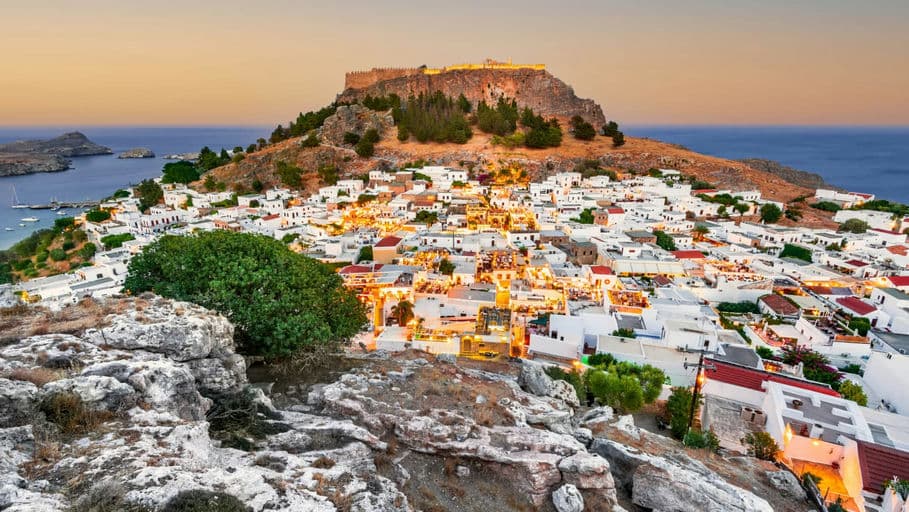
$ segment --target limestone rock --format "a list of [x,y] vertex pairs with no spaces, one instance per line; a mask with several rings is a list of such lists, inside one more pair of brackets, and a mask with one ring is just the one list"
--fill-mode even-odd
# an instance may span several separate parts
[[518,384],[525,390],[535,395],[542,396],[549,396],[553,385],[553,381],[545,372],[545,367],[538,363],[524,359],[522,362],[521,370],[518,379]]
[[805,498],[806,494],[798,479],[793,474],[786,470],[778,471],[767,471],[766,474],[771,484],[785,496],[796,498]]
[[361,136],[369,129],[376,129],[381,136],[386,130],[394,125],[394,121],[389,113],[377,112],[358,104],[356,105],[342,106],[338,107],[335,113],[326,119],[321,129],[321,142],[338,146],[343,144],[344,133],[351,132]]
[[124,384],[111,377],[91,375],[82,377],[63,379],[48,383],[42,388],[40,398],[44,399],[62,393],[73,393],[79,396],[82,402],[87,406],[98,410],[117,411],[124,411],[135,405],[137,398],[134,389],[130,385]]
[[555,491],[552,496],[553,504],[558,512],[583,512],[584,508],[584,499],[579,490],[573,485],[569,484],[565,484]]
[[562,401],[570,407],[574,409],[580,406],[580,401],[574,387],[566,381],[560,380],[553,380],[549,394],[552,397]]
[[29,423],[34,411],[36,398],[38,391],[36,386],[29,382],[18,381],[0,378],[0,428],[15,427]]

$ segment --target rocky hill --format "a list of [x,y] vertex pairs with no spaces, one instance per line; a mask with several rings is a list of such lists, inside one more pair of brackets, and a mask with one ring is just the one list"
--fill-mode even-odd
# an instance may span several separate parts
[[404,99],[412,95],[429,94],[439,91],[454,98],[462,94],[475,106],[482,100],[494,105],[500,97],[515,99],[520,107],[529,107],[544,117],[557,117],[566,119],[578,114],[598,128],[606,124],[606,118],[601,107],[594,100],[578,98],[571,87],[545,70],[531,67],[496,68],[492,67],[479,67],[475,69],[443,69],[432,74],[419,70],[373,70],[365,72],[348,74],[344,90],[337,98],[337,102],[354,102],[362,100],[366,95],[383,96],[393,93]]
[[133,512],[188,510],[203,501],[223,504],[219,510],[402,512],[415,510],[580,511],[671,510],[682,512],[710,510],[797,512],[809,507],[794,476],[750,457],[705,454],[636,427],[631,416],[616,416],[609,407],[584,408],[567,382],[551,380],[537,363],[490,363],[415,352],[350,355],[319,371],[258,373],[278,383],[250,386],[243,357],[234,353],[233,328],[223,317],[191,304],[145,296],[73,305],[59,313],[1,312],[6,332],[22,333],[0,345],[0,508],[8,512],[72,510],[127,510]]
[[88,139],[85,135],[79,132],[70,132],[49,140],[24,140],[0,145],[0,177],[41,172],[56,172],[68,169],[71,163],[67,157],[113,154],[112,149],[96,144]]

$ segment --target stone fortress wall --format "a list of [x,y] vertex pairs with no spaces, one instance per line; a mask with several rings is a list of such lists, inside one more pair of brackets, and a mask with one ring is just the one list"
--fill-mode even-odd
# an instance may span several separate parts
[[497,69],[502,70],[521,70],[525,69],[536,70],[545,70],[545,64],[513,64],[509,58],[506,62],[487,58],[481,63],[471,63],[459,64],[438,68],[429,68],[425,66],[414,68],[374,68],[369,70],[349,72],[345,74],[345,89],[362,89],[373,85],[379,82],[404,77],[419,75],[437,75],[448,71]]

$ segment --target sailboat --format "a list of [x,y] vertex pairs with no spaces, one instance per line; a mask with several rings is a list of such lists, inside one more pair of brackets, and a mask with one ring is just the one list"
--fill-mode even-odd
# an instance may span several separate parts
[[11,208],[18,209],[23,209],[28,208],[28,205],[22,204],[20,203],[14,186],[11,185]]

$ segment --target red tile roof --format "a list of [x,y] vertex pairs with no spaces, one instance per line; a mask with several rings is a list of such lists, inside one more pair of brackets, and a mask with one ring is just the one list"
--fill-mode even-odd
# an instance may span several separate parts
[[904,479],[909,479],[909,453],[898,449],[862,441],[857,441],[860,466],[862,478],[863,489],[879,495],[883,489],[885,482],[890,481],[894,476]]
[[888,276],[888,280],[896,287],[900,287],[909,286],[909,275],[900,275],[898,276]]
[[602,275],[613,275],[613,271],[610,267],[601,265],[590,266],[590,270],[593,274]]
[[887,251],[898,255],[905,256],[909,255],[909,248],[903,245],[896,245],[892,246],[885,247]]
[[267,215],[262,217],[261,220],[266,221],[274,220],[280,218],[280,215],[278,214],[270,214],[272,215]]
[[339,273],[343,275],[351,274],[368,273],[380,270],[383,266],[383,264],[365,265],[358,265],[349,265],[344,267],[339,270]]
[[800,308],[781,295],[775,294],[770,294],[760,298],[759,300],[764,303],[773,311],[778,315],[789,316],[793,316],[798,315]]
[[898,235],[902,235],[902,233],[896,231],[880,229],[878,228],[872,228],[868,230],[871,231],[887,234]]
[[835,397],[840,397],[839,393],[827,386],[801,379],[771,372],[764,371],[714,359],[708,359],[710,365],[714,368],[705,370],[705,375],[708,380],[714,380],[758,391],[764,391],[763,383],[767,381],[775,382]]
[[609,214],[621,214],[625,213],[624,209],[620,207],[610,207],[606,209]]
[[851,192],[849,193],[866,199],[872,197],[872,194],[855,192]]
[[678,259],[702,259],[706,256],[699,251],[695,250],[679,250],[670,252]]
[[863,267],[868,265],[868,263],[856,259],[852,259],[847,261],[844,263],[857,267]]
[[875,306],[871,305],[856,297],[851,296],[849,297],[841,297],[836,299],[837,303],[855,313],[861,316],[866,315],[876,310]]
[[387,236],[379,241],[374,247],[394,247],[398,245],[403,239],[398,237],[392,236]]

